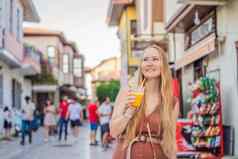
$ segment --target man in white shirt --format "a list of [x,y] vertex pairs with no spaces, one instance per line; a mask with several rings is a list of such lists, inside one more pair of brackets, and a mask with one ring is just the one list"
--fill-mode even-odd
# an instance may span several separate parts
[[108,97],[106,97],[105,100],[99,108],[98,111],[98,113],[100,117],[101,130],[102,136],[102,145],[105,151],[109,146],[108,145],[108,138],[110,130],[109,129],[109,123],[111,118],[112,112],[112,107],[110,103],[110,98]]
[[77,102],[77,98],[75,97],[72,101],[69,106],[68,113],[71,126],[74,137],[77,138],[79,134],[79,127],[81,123],[80,118],[81,120],[82,114],[82,110],[81,105]]
[[28,134],[29,138],[29,142],[31,145],[32,141],[32,130],[31,126],[34,116],[35,107],[34,103],[31,102],[31,98],[28,96],[25,97],[26,104],[23,106],[22,111],[22,136],[20,144],[23,145],[25,144],[25,137],[26,133]]

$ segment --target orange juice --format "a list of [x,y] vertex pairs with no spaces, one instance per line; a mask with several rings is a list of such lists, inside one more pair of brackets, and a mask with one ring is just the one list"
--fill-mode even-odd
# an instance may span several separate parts
[[135,100],[132,105],[132,106],[136,108],[140,107],[143,97],[144,93],[142,92],[132,92],[131,94],[135,96]]

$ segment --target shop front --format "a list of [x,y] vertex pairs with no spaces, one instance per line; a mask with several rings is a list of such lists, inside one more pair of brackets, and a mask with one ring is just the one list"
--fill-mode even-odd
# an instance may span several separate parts
[[[217,30],[217,5],[204,5],[188,4],[181,7],[175,15],[170,20],[166,27],[166,30],[173,35],[176,34],[183,34],[183,52],[176,52],[175,67],[180,76],[179,80],[182,87],[181,90],[182,101],[183,120],[179,119],[177,124],[177,142],[179,150],[177,156],[180,158],[192,156],[195,158],[221,158],[224,154],[223,126],[222,115],[222,108],[220,86],[220,72],[219,74],[220,66],[214,67],[214,63],[217,63],[219,59],[218,56],[219,52]],[[175,39],[174,43],[180,44]],[[173,50],[177,50],[177,48],[169,48]]]

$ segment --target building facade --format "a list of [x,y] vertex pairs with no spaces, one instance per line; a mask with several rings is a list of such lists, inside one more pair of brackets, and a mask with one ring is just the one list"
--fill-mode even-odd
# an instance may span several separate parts
[[[181,100],[183,100],[183,112],[185,116],[187,112],[191,107],[188,99],[191,95],[191,90],[189,89],[189,85],[202,76],[206,75],[214,78],[220,82],[221,94],[221,98],[223,109],[223,124],[234,128],[235,132],[234,136],[238,136],[238,126],[237,122],[238,118],[236,114],[238,111],[237,107],[238,103],[238,80],[237,76],[238,72],[238,64],[236,43],[238,35],[238,24],[236,18],[238,14],[238,1],[234,0],[228,1],[208,0],[204,1],[198,0],[183,0],[179,1],[167,0],[166,5],[167,11],[166,16],[167,22],[166,29],[169,33],[170,40],[169,51],[171,60],[175,62],[175,66],[177,71],[177,76],[179,77],[182,91],[182,95]],[[234,146],[234,154],[238,155],[238,141],[235,137]]]
[[[32,45],[38,49],[42,52],[42,60],[48,63],[51,70],[47,76],[54,78],[48,81],[42,81],[34,84],[33,89],[35,100],[41,108],[43,103],[47,99],[53,100],[55,105],[58,105],[60,98],[66,95],[71,97],[75,95],[80,87],[84,89],[83,73],[83,66],[84,60],[82,55],[80,55],[76,45],[72,42],[67,41],[63,33],[59,31],[52,31],[47,29],[37,28],[24,28],[24,41]],[[76,80],[77,78],[81,78],[77,81]]]
[[143,54],[143,50],[149,43],[153,42],[157,43],[166,49],[167,42],[166,41],[166,36],[164,28],[164,0],[129,0],[125,1],[111,0],[109,5],[107,21],[109,26],[118,26],[118,36],[121,42],[121,67],[122,65],[121,74],[122,74],[121,79],[121,85],[126,86],[131,79],[135,76],[141,58]]
[[95,99],[96,99],[96,90],[97,86],[101,84],[102,83],[113,80],[119,80],[120,78],[120,58],[116,57],[112,57],[107,59],[106,59],[100,62],[100,63],[90,70],[91,80],[91,84],[92,98]]
[[27,94],[27,96],[31,96],[31,91],[32,85],[30,76],[40,73],[41,69],[40,68],[39,54],[35,50],[31,50],[26,46],[24,45],[23,36],[23,21],[38,22],[40,20],[37,12],[31,0],[26,1],[20,0],[1,0],[0,3],[1,10],[0,11],[0,60],[0,104],[2,107],[7,106],[13,108],[20,109],[25,103],[24,98]]

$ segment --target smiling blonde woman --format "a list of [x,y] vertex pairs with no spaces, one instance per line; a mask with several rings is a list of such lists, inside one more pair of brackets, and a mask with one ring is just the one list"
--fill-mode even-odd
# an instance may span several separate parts
[[139,108],[132,107],[136,98],[131,89],[129,88],[121,88],[121,89],[116,100],[115,107],[112,117],[110,128],[112,136],[118,138],[118,144],[113,155],[113,159],[176,159],[176,141],[175,137],[176,131],[176,123],[178,103],[174,102],[176,101],[173,96],[171,82],[172,84],[172,78],[167,59],[166,54],[160,47],[154,44],[152,44],[145,49],[142,61],[140,65],[138,88],[142,81],[145,81],[144,88],[144,95]]

